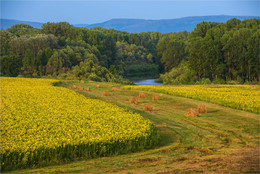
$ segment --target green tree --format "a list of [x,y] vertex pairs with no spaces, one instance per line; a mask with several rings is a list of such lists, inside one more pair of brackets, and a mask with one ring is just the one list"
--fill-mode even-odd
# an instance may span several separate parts
[[13,76],[13,77],[17,76],[20,72],[22,64],[22,62],[20,58],[15,55],[3,55],[5,56],[1,56],[1,75],[8,76]]

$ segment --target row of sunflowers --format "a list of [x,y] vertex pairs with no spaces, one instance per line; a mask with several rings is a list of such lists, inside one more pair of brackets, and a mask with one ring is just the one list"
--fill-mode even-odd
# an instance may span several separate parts
[[151,122],[145,119],[140,115],[126,110],[115,105],[94,99],[87,99],[86,97],[66,88],[53,86],[58,80],[19,78],[1,77],[1,171],[10,170],[16,168],[23,168],[31,166],[42,166],[48,164],[58,163],[61,161],[69,161],[82,158],[92,158],[98,156],[105,156],[117,153],[124,153],[149,148],[156,143],[158,136]]

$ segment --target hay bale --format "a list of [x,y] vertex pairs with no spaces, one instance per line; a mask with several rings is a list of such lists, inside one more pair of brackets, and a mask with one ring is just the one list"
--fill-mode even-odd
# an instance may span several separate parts
[[90,87],[86,87],[85,90],[86,91],[90,91]]
[[189,116],[194,117],[199,116],[199,114],[197,110],[195,109],[191,109],[193,108],[187,110],[185,115],[188,117],[191,117]]
[[77,87],[78,86],[74,85],[73,84],[72,89],[77,89]]
[[77,87],[79,91],[83,91],[84,89],[84,88],[80,86],[78,87]]
[[103,96],[108,96],[109,94],[109,92],[104,90],[103,92]]
[[97,86],[96,84],[96,88],[100,88],[100,87],[99,83]]
[[153,107],[151,103],[148,103],[144,104],[144,110],[147,111],[152,111],[153,109]]
[[138,103],[138,98],[136,97],[130,97],[129,102],[131,105],[133,103],[137,105]]
[[84,81],[82,80],[79,82],[82,84],[84,84]]
[[139,98],[145,98],[145,93],[144,92],[140,92],[139,94]]
[[205,105],[198,105],[198,112],[201,113],[207,113],[207,110]]
[[159,100],[159,95],[153,95],[152,98],[152,100]]
[[118,89],[116,87],[112,87],[112,91],[116,91]]

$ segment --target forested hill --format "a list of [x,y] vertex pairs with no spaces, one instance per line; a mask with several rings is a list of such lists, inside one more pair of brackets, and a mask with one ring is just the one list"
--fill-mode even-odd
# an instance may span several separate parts
[[259,17],[253,16],[232,16],[221,15],[217,16],[199,16],[187,17],[175,19],[150,20],[136,19],[114,19],[101,23],[86,25],[85,27],[89,28],[96,27],[102,27],[108,29],[114,28],[114,29],[122,31],[127,31],[131,33],[134,32],[145,32],[149,31],[165,33],[172,32],[186,31],[191,32],[195,28],[197,24],[203,22],[203,21],[212,22],[227,22],[229,19],[236,18],[240,20],[256,18],[260,18]]
[[150,32],[132,33],[110,29],[106,29],[99,27],[95,27],[90,29],[84,28],[78,28],[66,22],[43,24],[41,29],[35,28],[31,26],[23,24],[18,24],[13,26],[9,29],[0,31],[1,45],[1,76],[14,76],[37,77],[48,76],[66,79],[85,79],[97,81],[110,81],[124,83],[128,82],[120,77],[128,78],[133,77],[154,77],[162,74],[160,78],[165,84],[187,84],[211,82],[218,83],[229,83],[229,81],[235,81],[242,83],[254,81],[259,83],[259,66],[260,52],[259,54],[260,23],[260,19],[247,19],[242,21],[234,18],[225,23],[207,22],[202,22],[196,25],[196,28],[190,33],[186,31],[171,33]]
[[40,27],[44,24],[39,22],[24,21],[9,19],[1,19],[0,22],[1,20],[0,26],[1,24],[1,30],[4,30],[10,28],[14,25],[19,24],[26,24],[31,26],[35,28],[42,28]]
[[[260,18],[256,16],[235,16],[219,15],[214,16],[199,16],[187,17],[175,19],[148,20],[140,19],[113,19],[106,21],[102,23],[88,24],[74,24],[75,27],[85,27],[87,28],[100,27],[108,29],[114,29],[122,31],[126,31],[131,33],[134,32],[140,33],[141,32],[151,31],[164,33],[173,32],[186,31],[190,32],[195,28],[197,24],[203,21],[212,22],[227,22],[229,19],[236,18],[240,20],[256,18]],[[22,21],[7,19],[1,19],[1,29],[7,29],[16,24],[27,24],[32,26],[35,28],[41,28],[43,23],[36,22]]]

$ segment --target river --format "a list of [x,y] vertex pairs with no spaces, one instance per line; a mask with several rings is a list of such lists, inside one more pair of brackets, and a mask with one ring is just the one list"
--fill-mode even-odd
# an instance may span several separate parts
[[162,85],[162,83],[155,82],[156,79],[143,79],[145,80],[135,81],[133,82],[137,85]]

